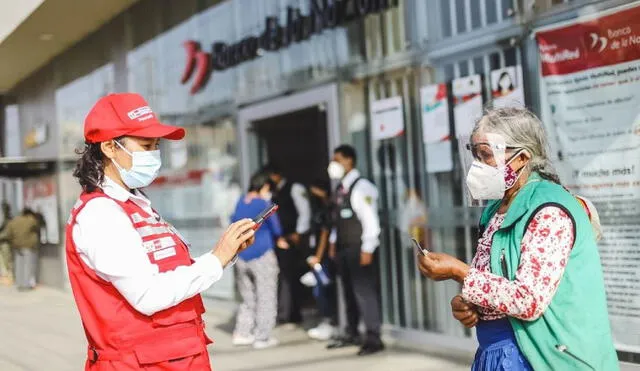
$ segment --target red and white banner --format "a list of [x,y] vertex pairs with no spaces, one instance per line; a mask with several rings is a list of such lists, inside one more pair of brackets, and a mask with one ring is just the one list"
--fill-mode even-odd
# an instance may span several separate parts
[[452,89],[454,104],[454,114],[455,134],[457,138],[468,137],[471,133],[476,122],[482,117],[483,109],[482,86],[482,79],[480,75],[471,75],[471,76],[459,78],[452,81]]
[[371,126],[373,140],[381,140],[388,139],[400,136],[404,134],[404,115],[402,97],[397,96],[371,102],[371,116],[372,128]]
[[537,38],[543,76],[560,75],[565,75],[588,70],[617,65],[626,62],[637,62],[640,58],[640,7],[634,7],[611,14],[593,18],[564,27],[538,33]]
[[423,140],[425,145],[426,169],[428,173],[448,172],[453,169],[453,162],[450,127],[449,110],[447,84],[443,83],[438,84],[424,86],[420,89],[422,118]]
[[604,237],[599,245],[605,279],[610,317],[615,340],[619,349],[634,352],[640,351],[640,261],[640,229],[637,224],[640,217],[640,89],[640,2],[606,12],[580,18],[576,22],[551,29],[539,30],[536,35],[539,49],[541,78],[540,94],[544,121],[557,149],[558,166],[562,180],[572,191],[595,202],[600,214]]

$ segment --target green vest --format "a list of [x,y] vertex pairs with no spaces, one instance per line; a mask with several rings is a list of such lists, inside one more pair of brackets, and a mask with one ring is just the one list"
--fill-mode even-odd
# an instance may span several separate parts
[[[535,172],[518,193],[507,211],[503,224],[493,237],[490,264],[492,273],[514,280],[521,256],[521,241],[531,218],[544,206],[556,206],[566,211],[574,221],[575,241],[558,288],[550,304],[541,317],[531,322],[509,317],[520,349],[536,371],[556,371],[589,370],[605,371],[620,370],[611,335],[602,270],[597,246],[590,221],[581,204],[561,186],[543,179]],[[499,207],[501,201],[494,201],[487,206],[481,218],[480,227],[484,229]]]

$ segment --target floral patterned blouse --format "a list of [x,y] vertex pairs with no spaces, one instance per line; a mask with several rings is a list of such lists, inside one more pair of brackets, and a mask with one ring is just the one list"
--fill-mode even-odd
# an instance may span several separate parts
[[462,295],[465,300],[478,306],[480,320],[494,320],[509,316],[530,321],[537,319],[542,315],[550,303],[562,278],[567,261],[573,245],[574,235],[572,219],[560,207],[548,206],[536,213],[522,239],[520,263],[514,282],[490,272],[490,252],[493,235],[503,223],[505,214],[497,214],[491,219],[479,241],[477,251],[472,262],[470,271],[464,281]]

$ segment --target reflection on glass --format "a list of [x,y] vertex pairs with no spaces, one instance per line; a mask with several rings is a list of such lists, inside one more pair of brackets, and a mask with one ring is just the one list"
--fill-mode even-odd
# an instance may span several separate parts
[[[219,119],[206,123],[187,127],[187,136],[180,142],[164,142],[161,149],[164,162],[170,166],[164,166],[160,178],[145,190],[157,210],[178,229],[190,245],[191,255],[196,257],[211,251],[215,243],[227,226],[235,205],[234,201],[241,195],[235,129],[231,120]],[[234,297],[233,275],[224,275],[222,280],[208,290],[206,295],[230,299]]]
[[110,63],[100,68],[57,89],[55,93],[55,102],[57,117],[57,121],[60,126],[60,130],[61,146],[60,150],[61,156],[75,156],[75,149],[82,148],[84,141],[84,120],[89,111],[98,99],[114,91],[114,66]]

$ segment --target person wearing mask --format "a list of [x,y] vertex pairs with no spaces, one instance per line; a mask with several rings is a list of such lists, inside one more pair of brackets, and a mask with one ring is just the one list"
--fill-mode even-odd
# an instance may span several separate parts
[[19,291],[28,291],[36,288],[36,274],[38,262],[38,248],[40,244],[40,225],[38,220],[33,211],[29,208],[25,208],[22,214],[10,220],[0,235],[0,241],[5,241],[11,246],[13,250],[16,284]]
[[[239,253],[239,259],[235,266],[238,289],[242,299],[236,319],[236,324],[232,340],[235,346],[250,345],[257,349],[263,349],[278,345],[278,340],[270,335],[276,323],[277,309],[277,282],[279,270],[276,256],[273,250],[274,246],[283,249],[288,249],[287,241],[282,237],[282,230],[277,212],[265,220],[261,228],[256,231],[254,245]],[[247,194],[241,197],[231,218],[232,222],[248,218],[255,218],[272,203],[271,183],[267,174],[259,173],[252,176]]]
[[330,185],[323,180],[316,180],[310,186],[310,191],[312,198],[313,212],[311,222],[310,245],[312,254],[307,258],[307,262],[315,278],[315,284],[313,288],[313,293],[317,303],[318,311],[322,317],[321,323],[316,327],[310,329],[306,332],[310,338],[323,341],[328,340],[335,334],[337,322],[337,311],[335,277],[335,268],[333,262],[328,253],[331,245],[335,245],[335,233],[331,233],[332,225],[332,217]]
[[272,164],[265,167],[264,172],[268,174],[275,187],[273,194],[273,202],[279,205],[279,215],[284,235],[291,248],[285,250],[281,249],[276,250],[280,268],[279,283],[278,317],[279,323],[295,326],[300,325],[302,321],[301,308],[301,300],[303,296],[302,286],[299,280],[305,266],[305,253],[310,225],[311,213],[311,207],[306,188],[302,184],[288,180],[283,175],[281,170]]
[[[356,150],[348,145],[341,145],[334,150],[334,157],[328,168],[329,178],[340,181],[335,196],[335,209],[336,249],[335,258],[339,275],[344,285],[344,297],[347,309],[347,326],[345,334],[334,339],[327,347],[331,349],[354,345],[362,345],[357,355],[368,355],[384,350],[384,345],[380,338],[381,314],[379,291],[377,248],[379,244],[380,225],[377,208],[378,191],[372,183],[361,176],[356,167]],[[363,341],[358,332],[360,317],[364,319],[366,331]]]
[[223,276],[223,267],[231,265],[236,254],[253,242],[255,222],[247,218],[229,225],[211,251],[193,259],[190,255],[188,242],[152,208],[151,203],[140,190],[153,182],[161,166],[159,139],[179,140],[185,136],[185,129],[162,124],[143,98],[137,94],[121,93],[101,97],[87,115],[84,125],[85,146],[74,172],[83,190],[72,210],[66,229],[66,255],[70,282],[88,342],[85,370],[211,370],[207,347],[212,341],[207,337],[201,317],[205,310],[200,294]]
[[[13,255],[11,250],[11,246],[8,241],[0,241],[0,284],[8,286],[13,285],[13,279],[14,275],[13,266]],[[4,231],[12,217],[10,207],[7,202],[3,202],[2,205],[3,221],[0,227],[0,235]]]
[[418,266],[423,275],[435,280],[454,280],[462,284],[462,293],[454,298],[451,303],[454,317],[467,327],[475,327],[479,346],[471,370],[485,371],[502,370],[508,364],[511,370],[618,370],[619,366],[610,330],[603,274],[593,225],[586,211],[593,212],[593,208],[564,189],[548,157],[547,140],[542,124],[534,114],[523,108],[501,108],[486,112],[473,129],[468,147],[473,160],[465,182],[473,200],[489,200],[480,220],[481,231],[476,253],[470,265],[444,253],[431,252],[418,256]]

